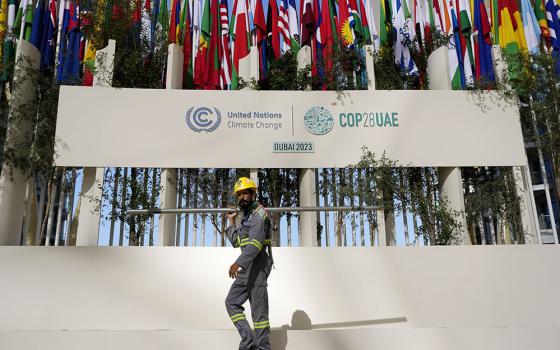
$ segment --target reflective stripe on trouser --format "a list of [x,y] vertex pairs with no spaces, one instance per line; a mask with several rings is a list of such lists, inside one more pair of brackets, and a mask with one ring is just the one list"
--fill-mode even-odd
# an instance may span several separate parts
[[[268,295],[266,286],[253,286],[250,288],[246,287],[242,282],[236,280],[231,287],[226,299],[225,303],[227,311],[230,316],[242,339],[239,346],[240,350],[250,349],[254,344],[260,349],[269,350],[271,349],[269,341],[270,329],[268,321]],[[248,300],[250,301],[254,327],[254,333],[245,317],[243,304]]]

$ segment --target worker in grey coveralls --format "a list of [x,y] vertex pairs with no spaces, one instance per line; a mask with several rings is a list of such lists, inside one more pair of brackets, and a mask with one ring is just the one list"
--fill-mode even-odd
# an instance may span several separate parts
[[[226,298],[225,303],[227,311],[242,339],[239,346],[239,350],[271,349],[269,338],[270,332],[267,281],[273,263],[270,248],[270,220],[263,207],[255,201],[257,185],[249,178],[242,177],[235,184],[234,191],[237,196],[239,206],[242,211],[239,216],[237,212],[228,215],[229,223],[226,233],[228,239],[234,247],[241,247],[241,254],[229,269],[229,276],[235,279]],[[250,303],[254,332],[245,316],[243,305],[248,299]]]

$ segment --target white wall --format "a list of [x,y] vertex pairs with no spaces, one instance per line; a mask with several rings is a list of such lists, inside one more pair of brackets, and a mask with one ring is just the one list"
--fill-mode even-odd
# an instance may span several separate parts
[[[305,311],[297,314],[301,325],[307,316],[314,328],[336,328],[346,326],[364,326],[380,328],[449,327],[521,327],[560,326],[560,304],[556,302],[560,289],[560,280],[556,277],[560,259],[560,249],[555,246],[476,246],[460,247],[312,248],[275,248],[276,268],[269,279],[270,317],[272,328],[291,324],[295,310]],[[234,329],[224,309],[224,300],[231,281],[227,276],[227,269],[239,252],[231,248],[136,247],[0,247],[0,275],[2,279],[0,291],[0,331],[59,330],[156,330]]]

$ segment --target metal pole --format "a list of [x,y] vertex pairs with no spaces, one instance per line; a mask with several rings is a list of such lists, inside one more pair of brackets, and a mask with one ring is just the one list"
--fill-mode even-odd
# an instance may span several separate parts
[[[194,214],[203,213],[201,214],[232,213],[238,209],[228,208],[166,208],[164,209],[156,208],[150,209],[136,209],[127,211],[125,215],[144,215],[163,214],[192,213]],[[275,207],[265,208],[266,211],[271,212],[307,212],[330,211],[335,211],[339,212],[344,211],[370,211],[382,209],[382,206],[334,206],[328,207],[310,206],[308,207]]]

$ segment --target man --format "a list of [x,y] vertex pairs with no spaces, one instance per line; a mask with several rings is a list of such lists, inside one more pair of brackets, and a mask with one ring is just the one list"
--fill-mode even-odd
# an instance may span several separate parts
[[[233,188],[237,197],[239,206],[242,211],[242,216],[236,212],[228,215],[229,225],[226,231],[227,237],[234,247],[241,247],[241,254],[229,269],[229,276],[235,279],[225,301],[227,312],[242,338],[239,348],[241,350],[272,349],[269,342],[270,328],[268,314],[268,304],[267,281],[273,263],[271,255],[270,242],[270,220],[262,205],[258,205],[256,201],[257,186],[250,178],[240,177]],[[245,317],[243,304],[248,300],[250,301],[251,311],[254,329],[254,333]],[[268,250],[268,254],[264,251],[266,246]]]

